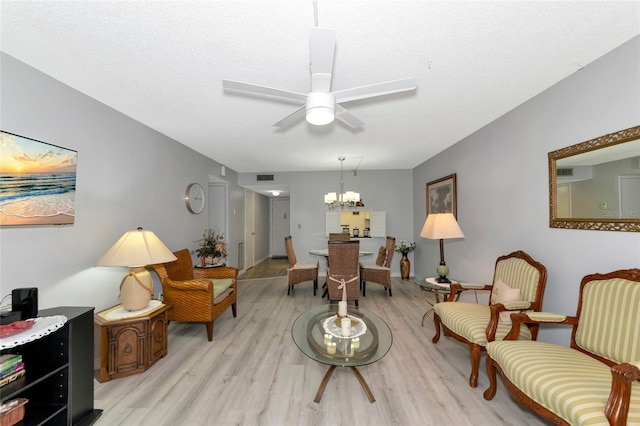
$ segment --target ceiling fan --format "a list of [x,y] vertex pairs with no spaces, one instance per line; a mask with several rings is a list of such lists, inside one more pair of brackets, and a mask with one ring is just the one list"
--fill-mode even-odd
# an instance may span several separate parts
[[409,78],[385,82],[343,90],[331,91],[331,84],[336,38],[336,33],[334,29],[315,27],[310,28],[310,59],[311,91],[306,94],[229,80],[223,80],[223,88],[228,89],[281,98],[302,103],[300,107],[273,125],[282,128],[293,124],[306,115],[306,121],[313,125],[327,125],[337,119],[353,129],[361,128],[365,124],[339,104],[417,89],[417,78]]

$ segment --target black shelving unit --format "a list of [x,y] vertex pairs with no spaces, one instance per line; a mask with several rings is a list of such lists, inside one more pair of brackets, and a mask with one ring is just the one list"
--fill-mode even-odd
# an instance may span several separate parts
[[93,341],[93,307],[59,307],[39,311],[39,317],[63,315],[68,318],[64,326],[50,334],[32,342],[2,351],[2,353],[10,353],[21,354],[25,365],[26,375],[0,388],[0,398],[2,402],[21,397],[30,399],[25,408],[25,417],[18,425],[92,425],[103,412],[93,408]]

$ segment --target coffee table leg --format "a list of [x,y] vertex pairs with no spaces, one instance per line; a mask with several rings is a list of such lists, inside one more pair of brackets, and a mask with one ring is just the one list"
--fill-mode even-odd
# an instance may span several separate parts
[[375,402],[375,399],[372,392],[368,386],[368,385],[363,377],[360,373],[357,368],[352,366],[351,369],[357,378],[363,388],[369,399],[371,403]]
[[337,366],[330,366],[330,367],[325,374],[325,375],[319,387],[315,397],[314,402],[319,403],[322,397],[324,391],[328,382],[334,371],[336,367]]

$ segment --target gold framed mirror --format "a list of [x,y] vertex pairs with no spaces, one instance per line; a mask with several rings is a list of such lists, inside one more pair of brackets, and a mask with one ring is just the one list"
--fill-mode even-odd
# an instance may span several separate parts
[[617,132],[612,133],[548,153],[549,169],[549,187],[550,227],[556,228],[640,232],[640,125]]

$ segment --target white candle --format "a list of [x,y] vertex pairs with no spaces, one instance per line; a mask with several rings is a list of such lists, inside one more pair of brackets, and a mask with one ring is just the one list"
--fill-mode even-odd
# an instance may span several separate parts
[[347,302],[345,301],[339,301],[338,304],[338,316],[341,318],[343,318],[347,316]]
[[325,345],[331,342],[332,340],[332,336],[329,334],[324,334],[324,343]]
[[334,342],[331,342],[327,343],[327,352],[330,354],[335,354],[336,352],[336,343]]
[[360,345],[360,341],[359,337],[353,337],[355,338],[351,339],[351,347],[354,349],[358,349]]
[[344,337],[349,337],[351,334],[351,319],[349,318],[342,318],[341,321],[341,335]]

